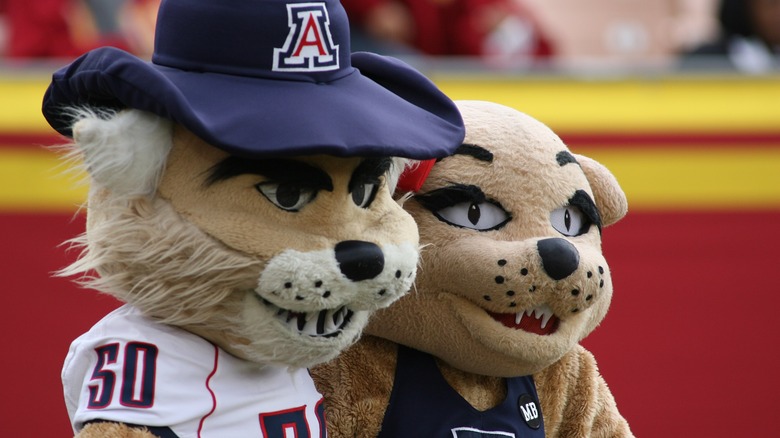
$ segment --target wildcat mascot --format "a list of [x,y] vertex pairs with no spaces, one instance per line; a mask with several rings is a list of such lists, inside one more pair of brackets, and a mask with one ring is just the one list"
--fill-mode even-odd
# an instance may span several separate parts
[[414,290],[392,305],[375,313],[360,341],[335,360],[312,369],[315,381],[324,396],[331,437],[543,438],[628,438],[633,436],[597,366],[594,356],[579,344],[605,317],[613,295],[612,273],[601,250],[602,232],[627,214],[627,199],[611,172],[593,159],[572,153],[554,132],[532,117],[503,105],[480,101],[458,101],[466,126],[465,143],[446,159],[425,161],[402,176],[398,186],[415,193],[403,206],[416,220],[424,248]]
[[57,131],[74,139],[67,156],[84,165],[90,184],[82,255],[62,275],[76,275],[82,284],[115,297],[125,303],[72,343],[62,371],[65,400],[74,431],[79,437],[325,437],[323,402],[306,368],[331,359],[357,339],[372,312],[390,304],[409,289],[416,275],[418,239],[415,223],[390,196],[405,160],[447,156],[461,143],[464,133],[458,109],[426,77],[399,61],[367,53],[350,53],[348,21],[338,1],[163,0],[159,11],[154,54],[150,63],[112,47],[93,50],[55,73],[43,100],[43,114]]

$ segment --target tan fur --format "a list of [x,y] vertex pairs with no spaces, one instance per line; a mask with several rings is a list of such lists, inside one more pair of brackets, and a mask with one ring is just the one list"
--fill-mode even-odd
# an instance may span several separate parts
[[79,434],[78,438],[156,438],[156,436],[144,428],[130,428],[125,425],[116,423],[92,423],[85,426]]
[[[190,223],[182,221],[166,202],[160,199],[137,198],[122,206],[113,204],[110,197],[97,193],[91,196],[89,231],[77,241],[88,248],[82,257],[62,274],[67,275],[94,270],[99,275],[92,277],[82,277],[82,285],[101,291],[109,291],[119,299],[134,305],[165,323],[179,325],[201,324],[214,321],[213,314],[221,311],[219,305],[237,289],[251,289],[261,265],[258,261],[226,248],[206,236]],[[171,300],[170,295],[177,295],[177,300]]]
[[[628,207],[624,193],[608,170],[588,157],[576,156],[578,163],[559,164],[555,158],[560,151],[569,151],[557,135],[535,119],[508,108],[485,102],[458,102],[466,124],[466,143],[478,145],[494,154],[493,162],[485,162],[466,155],[455,155],[437,162],[418,196],[455,183],[480,187],[489,200],[497,200],[513,219],[498,230],[481,231],[449,225],[436,217],[413,196],[403,206],[417,221],[422,246],[421,263],[414,291],[372,318],[365,337],[336,360],[314,369],[315,382],[325,395],[330,437],[373,437],[378,433],[393,385],[397,343],[435,355],[444,379],[476,409],[483,411],[499,404],[505,397],[504,377],[533,374],[537,385],[547,437],[630,437],[631,433],[598,371],[593,356],[577,344],[603,320],[611,300],[613,287],[608,265],[601,252],[601,234],[594,224],[585,235],[565,236],[551,225],[551,212],[566,206],[577,189],[586,192],[597,205],[605,227],[625,216]],[[551,279],[544,270],[537,246],[540,239],[563,238],[577,249],[580,259],[576,270],[563,279]],[[501,324],[486,312],[512,314],[545,305],[561,320],[556,332],[541,336]]]

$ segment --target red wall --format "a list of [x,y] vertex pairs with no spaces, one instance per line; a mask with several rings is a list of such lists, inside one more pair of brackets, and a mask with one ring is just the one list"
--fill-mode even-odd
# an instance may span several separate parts
[[[740,213],[726,212],[694,213],[664,212],[631,212],[623,221],[604,230],[604,250],[614,276],[615,292],[612,306],[604,323],[584,342],[593,351],[620,408],[638,437],[706,437],[763,436],[775,429],[774,410],[780,403],[780,378],[775,374],[780,367],[780,332],[775,323],[776,308],[780,308],[780,287],[777,273],[780,266],[780,211]],[[6,351],[0,363],[0,374],[6,376],[3,392],[8,402],[0,412],[0,423],[5,436],[66,436],[70,433],[59,380],[60,368],[70,341],[116,305],[112,298],[76,288],[66,279],[52,278],[49,273],[66,265],[73,256],[57,245],[83,230],[83,216],[35,214],[2,214],[0,218],[4,251],[0,252],[0,264],[3,268],[3,335]]]
[[780,256],[779,211],[756,212],[664,213],[631,213],[621,222],[604,230],[604,251],[612,270],[615,289],[612,306],[604,322],[584,343],[596,355],[601,370],[632,430],[640,437],[768,437],[776,433],[775,411],[780,404],[780,332],[776,322],[780,299]]

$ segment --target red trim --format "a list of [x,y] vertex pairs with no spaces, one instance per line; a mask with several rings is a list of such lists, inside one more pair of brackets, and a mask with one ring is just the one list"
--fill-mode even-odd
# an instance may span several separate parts
[[[568,145],[584,145],[598,147],[665,146],[675,145],[698,146],[716,146],[729,147],[737,145],[742,146],[753,146],[776,147],[780,146],[780,132],[725,132],[721,133],[705,132],[592,132],[560,131],[559,135]],[[11,132],[0,132],[0,148],[7,147],[52,145],[68,143],[69,139],[58,134]],[[427,166],[421,163],[422,170]]]
[[57,134],[35,133],[4,132],[0,132],[0,148],[11,146],[15,147],[24,146],[34,146],[63,144],[68,142],[70,140]]
[[762,133],[738,132],[711,133],[707,132],[628,132],[620,133],[598,132],[594,133],[572,132],[560,132],[560,136],[568,145],[584,145],[598,147],[614,147],[618,146],[622,148],[634,146],[704,146],[708,147],[719,146],[724,147],[747,146],[780,147],[780,132],[766,132]]
[[416,163],[414,166],[403,171],[397,184],[396,191],[401,192],[418,192],[426,180],[436,161],[434,158]]
[[210,394],[212,399],[212,408],[206,415],[201,418],[198,429],[197,434],[198,438],[200,438],[204,423],[206,419],[215,412],[217,403],[216,396],[211,387],[210,386],[210,382],[212,378],[216,373],[218,368],[219,350],[216,345],[212,344],[214,348],[214,360],[213,369],[207,378],[205,384],[206,388]]

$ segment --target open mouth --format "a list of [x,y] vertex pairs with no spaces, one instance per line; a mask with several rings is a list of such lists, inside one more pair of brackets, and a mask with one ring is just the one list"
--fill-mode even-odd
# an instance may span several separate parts
[[521,330],[539,335],[549,335],[555,333],[559,324],[559,320],[547,305],[543,305],[536,308],[527,310],[519,313],[501,313],[487,312],[493,319],[507,327]]
[[264,304],[274,312],[274,317],[293,331],[297,332],[302,335],[307,335],[313,337],[318,337],[329,338],[338,336],[349,323],[352,316],[354,313],[345,306],[334,309],[327,309],[319,311],[307,312],[298,312],[281,308],[264,299],[261,299]]

